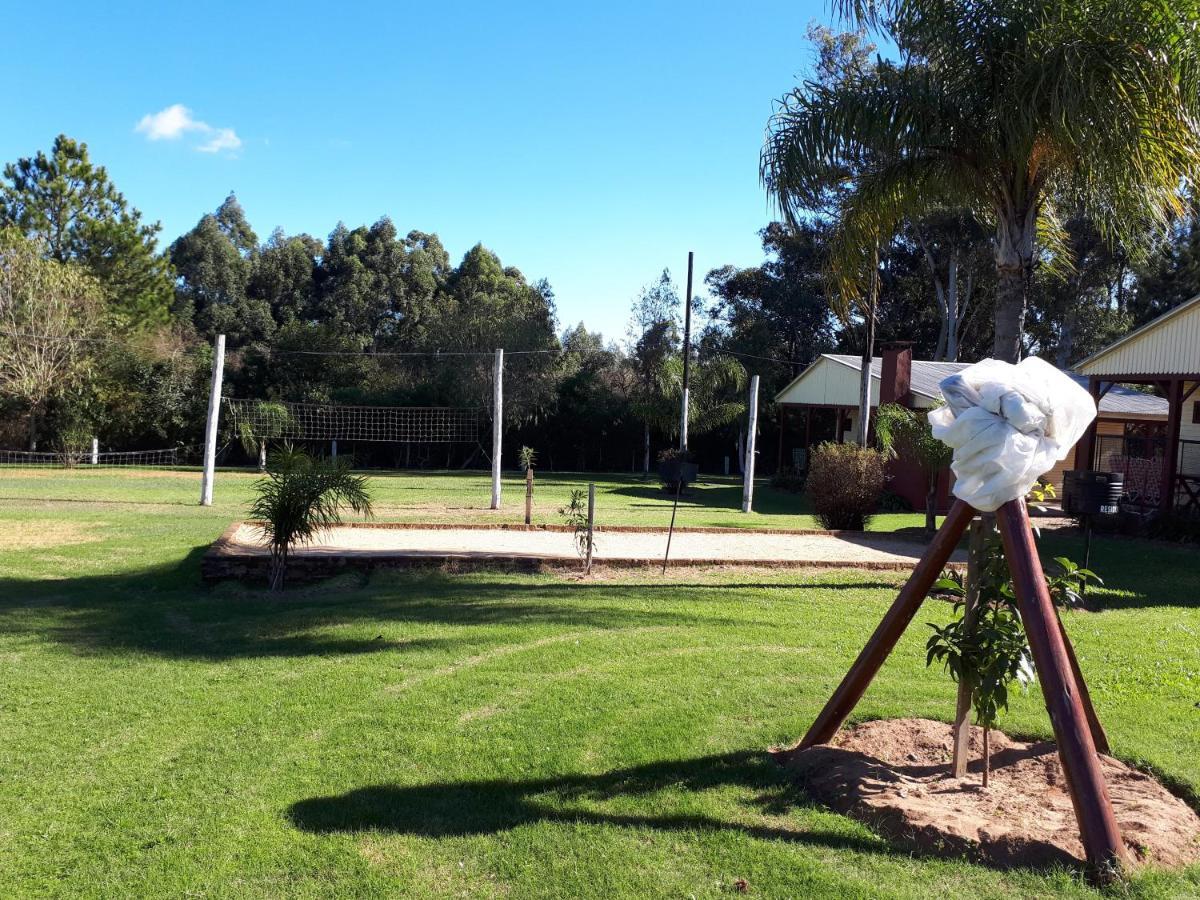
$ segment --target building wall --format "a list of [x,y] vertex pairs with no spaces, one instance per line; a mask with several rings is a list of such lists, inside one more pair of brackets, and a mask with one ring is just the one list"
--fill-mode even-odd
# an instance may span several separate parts
[[[1075,448],[1072,448],[1068,456],[1043,476],[1054,486],[1059,498],[1062,492],[1063,473],[1075,468]],[[1097,435],[1113,435],[1120,436],[1124,434],[1124,420],[1117,420],[1099,419],[1097,423]]]
[[[860,371],[823,357],[811,367],[799,381],[787,388],[776,398],[777,402],[792,404],[806,404],[820,406],[836,406],[857,407],[859,401]],[[879,379],[872,378],[872,404],[878,404],[879,394]]]
[[[1200,388],[1184,403],[1181,417],[1180,440],[1189,440],[1200,441],[1200,424],[1194,421],[1196,411],[1200,409]],[[1188,382],[1183,389],[1185,394],[1194,386],[1195,382]]]
[[1186,374],[1200,372],[1200,303],[1193,303],[1190,307],[1170,317],[1157,326],[1149,329],[1118,346],[1091,362],[1086,362],[1078,368],[1081,373],[1089,375],[1123,375]]

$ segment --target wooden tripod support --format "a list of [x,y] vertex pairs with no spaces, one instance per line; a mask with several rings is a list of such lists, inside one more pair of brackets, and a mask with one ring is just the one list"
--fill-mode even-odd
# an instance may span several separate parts
[[[1012,500],[997,510],[996,519],[1012,578],[1018,606],[1048,710],[1087,860],[1096,871],[1108,872],[1128,862],[1102,772],[1097,747],[1107,750],[1107,741],[1096,717],[1074,654],[1052,602],[1038,559],[1025,501]],[[921,560],[850,669],[802,740],[789,753],[832,740],[904,633],[977,511],[961,500],[956,500]]]

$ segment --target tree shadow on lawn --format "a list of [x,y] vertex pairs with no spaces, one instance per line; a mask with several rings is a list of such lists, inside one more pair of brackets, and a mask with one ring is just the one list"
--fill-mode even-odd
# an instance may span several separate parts
[[[0,611],[6,631],[51,639],[85,653],[148,653],[171,658],[217,661],[246,658],[322,656],[385,652],[408,652],[457,646],[486,648],[489,636],[465,630],[457,637],[385,639],[382,634],[338,638],[322,631],[349,626],[363,630],[400,624],[464,626],[547,626],[604,631],[649,627],[752,627],[773,624],[757,620],[752,614],[706,612],[714,603],[728,604],[731,591],[739,589],[790,589],[789,584],[705,584],[594,582],[469,578],[436,571],[389,573],[370,580],[357,572],[278,594],[228,581],[212,589],[200,585],[199,563],[207,547],[194,547],[180,562],[123,573],[51,580],[0,578]],[[627,592],[655,592],[675,608],[630,608],[621,602]],[[840,590],[893,587],[888,582],[873,580],[807,584],[807,588]],[[695,612],[679,608],[686,602]]]
[[[680,507],[701,508],[741,515],[742,487],[740,483],[706,483],[701,482],[682,493],[679,498]],[[764,516],[794,516],[811,514],[811,508],[804,495],[776,491],[763,485],[756,485],[754,504],[754,513]],[[616,495],[634,498],[648,502],[632,502],[627,505],[633,508],[658,508],[669,510],[675,499],[674,494],[663,489],[657,481],[650,481],[640,484],[631,484],[605,491],[604,495]],[[745,521],[739,524],[745,528]]]
[[[1200,582],[1195,563],[1197,548],[1144,539],[1096,534],[1094,538],[1091,556],[1091,567],[1104,581],[1103,587],[1087,590],[1087,606],[1096,611],[1181,607],[1200,608]],[[1084,561],[1084,537],[1076,531],[1066,533],[1046,532],[1038,541],[1039,552],[1044,564],[1054,570],[1053,557],[1065,556],[1082,565]]]
[[734,831],[762,840],[785,841],[864,852],[902,854],[881,838],[862,837],[830,831],[747,824],[700,814],[641,815],[604,812],[580,806],[571,808],[570,803],[597,803],[679,788],[694,792],[730,785],[756,790],[755,805],[763,815],[782,815],[798,807],[817,808],[766,753],[745,751],[680,761],[666,761],[594,775],[571,775],[523,781],[493,780],[436,783],[414,786],[376,785],[333,796],[306,799],[293,804],[285,813],[291,824],[304,831],[321,834],[369,830],[395,832],[432,838],[492,835],[537,822],[644,828],[669,831]]

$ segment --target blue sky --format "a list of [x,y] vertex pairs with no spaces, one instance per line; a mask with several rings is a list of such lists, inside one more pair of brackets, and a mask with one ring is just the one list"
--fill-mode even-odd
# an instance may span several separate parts
[[772,214],[756,173],[763,130],[773,104],[812,64],[806,25],[831,16],[823,2],[648,4],[548,4],[55,4],[50,28],[47,8],[32,3],[9,6],[0,74],[8,88],[0,115],[0,161],[46,149],[60,131],[85,141],[131,202],[163,227],[167,243],[234,190],[262,239],[276,226],[325,237],[340,219],[353,227],[389,214],[399,228],[437,232],[455,259],[480,240],[532,279],[550,278],[564,326],[580,320],[609,337],[622,337],[632,297],[667,265],[681,284],[688,250],[696,251],[697,280],[720,264],[753,265],[762,258],[757,233]]

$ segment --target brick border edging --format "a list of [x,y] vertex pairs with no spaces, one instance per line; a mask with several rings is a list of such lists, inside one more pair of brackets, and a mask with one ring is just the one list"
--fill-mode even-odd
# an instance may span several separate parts
[[[308,581],[351,570],[436,568],[462,572],[483,570],[532,572],[579,570],[582,562],[570,557],[523,555],[507,553],[483,554],[410,551],[390,553],[369,551],[350,553],[313,556],[293,556],[289,563],[289,581]],[[269,554],[244,552],[234,539],[242,525],[255,523],[235,521],[226,528],[200,560],[203,581],[213,582],[231,578],[265,580],[269,564]],[[668,568],[719,568],[854,569],[866,571],[904,571],[912,568],[912,561],[686,558],[669,560]],[[568,532],[574,530],[564,525],[527,526],[497,523],[474,526],[440,524],[355,522],[341,526],[362,528],[381,527],[403,530],[499,530]],[[645,558],[618,557],[594,560],[594,567],[628,570],[661,567],[661,561]],[[865,535],[870,533],[858,532],[774,529],[771,534]],[[675,530],[696,533],[755,533],[749,529],[713,527]],[[616,526],[607,530],[635,533],[660,532],[664,529],[645,526]],[[951,563],[949,568],[960,568],[962,563]]]
[[[368,528],[388,530],[444,530],[573,532],[574,528],[569,525],[553,523],[526,525],[521,523],[437,523],[374,521],[341,522],[337,528]],[[823,529],[767,528],[749,528],[726,526],[678,526],[673,530],[677,533],[716,534],[751,534],[839,536],[846,535],[865,536],[869,539],[894,540],[909,540],[906,536],[885,532],[854,531]],[[596,532],[625,533],[656,533],[668,531],[664,526],[608,525],[596,524]],[[260,524],[252,520],[235,522],[234,526]]]
[[[562,557],[525,557],[501,554],[482,556],[443,554],[425,554],[358,556],[292,557],[288,569],[288,582],[308,582],[348,571],[436,569],[452,572],[490,571],[513,572],[578,572],[583,564],[578,560]],[[882,572],[911,570],[912,563],[898,561],[808,560],[736,560],[717,558],[689,558],[668,561],[668,569],[716,568],[814,570],[839,569]],[[269,559],[266,555],[236,554],[215,555],[210,552],[202,559],[201,568],[203,581],[214,582],[230,579],[266,581]],[[661,562],[653,559],[610,558],[594,561],[593,568],[632,571],[639,569],[661,570]],[[960,568],[962,563],[951,563],[950,568]]]

